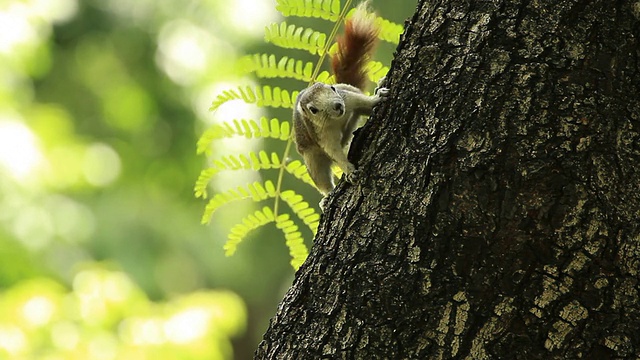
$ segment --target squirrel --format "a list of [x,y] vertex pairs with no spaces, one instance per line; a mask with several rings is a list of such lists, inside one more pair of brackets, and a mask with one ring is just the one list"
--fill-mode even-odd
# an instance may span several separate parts
[[379,29],[375,23],[375,17],[367,11],[367,2],[363,2],[357,7],[355,12],[345,23],[344,36],[337,38],[337,51],[331,62],[336,84],[331,85],[318,82],[301,91],[296,99],[293,112],[294,138],[298,152],[303,158],[310,176],[323,196],[320,205],[322,209],[327,196],[335,187],[331,167],[334,162],[342,169],[346,181],[352,183],[357,176],[357,169],[347,158],[344,149],[350,143],[359,119],[361,115],[370,115],[374,106],[388,95],[389,89],[380,87],[373,96],[364,95],[366,80],[366,65],[376,46]]

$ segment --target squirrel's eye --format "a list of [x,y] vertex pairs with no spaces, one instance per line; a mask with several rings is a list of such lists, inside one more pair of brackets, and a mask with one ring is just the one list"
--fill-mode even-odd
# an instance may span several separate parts
[[334,86],[330,86],[331,90],[335,92],[337,92]]
[[309,111],[313,114],[316,114],[318,111],[319,110],[315,107],[311,105],[308,106]]

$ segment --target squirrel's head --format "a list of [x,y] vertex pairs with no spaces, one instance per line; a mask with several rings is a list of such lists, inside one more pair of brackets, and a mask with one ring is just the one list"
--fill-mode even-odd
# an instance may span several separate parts
[[306,115],[309,119],[318,118],[341,118],[345,113],[345,104],[343,98],[339,95],[337,91],[333,86],[322,83],[316,83],[299,93],[298,110]]

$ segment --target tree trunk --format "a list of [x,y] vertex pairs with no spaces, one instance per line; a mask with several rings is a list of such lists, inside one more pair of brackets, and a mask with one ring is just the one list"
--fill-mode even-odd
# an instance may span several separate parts
[[640,355],[640,1],[630,0],[447,1],[421,0],[402,40],[388,77],[392,100],[380,105],[367,125],[356,136],[349,155],[363,174],[353,186],[342,182],[332,194],[310,255],[278,309],[256,353],[256,359],[450,359],[639,359]]

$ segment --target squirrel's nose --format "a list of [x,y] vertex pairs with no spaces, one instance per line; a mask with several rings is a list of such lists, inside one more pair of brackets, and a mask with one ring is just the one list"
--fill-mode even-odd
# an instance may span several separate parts
[[334,103],[334,110],[335,110],[341,114],[344,113],[344,105],[341,103]]

